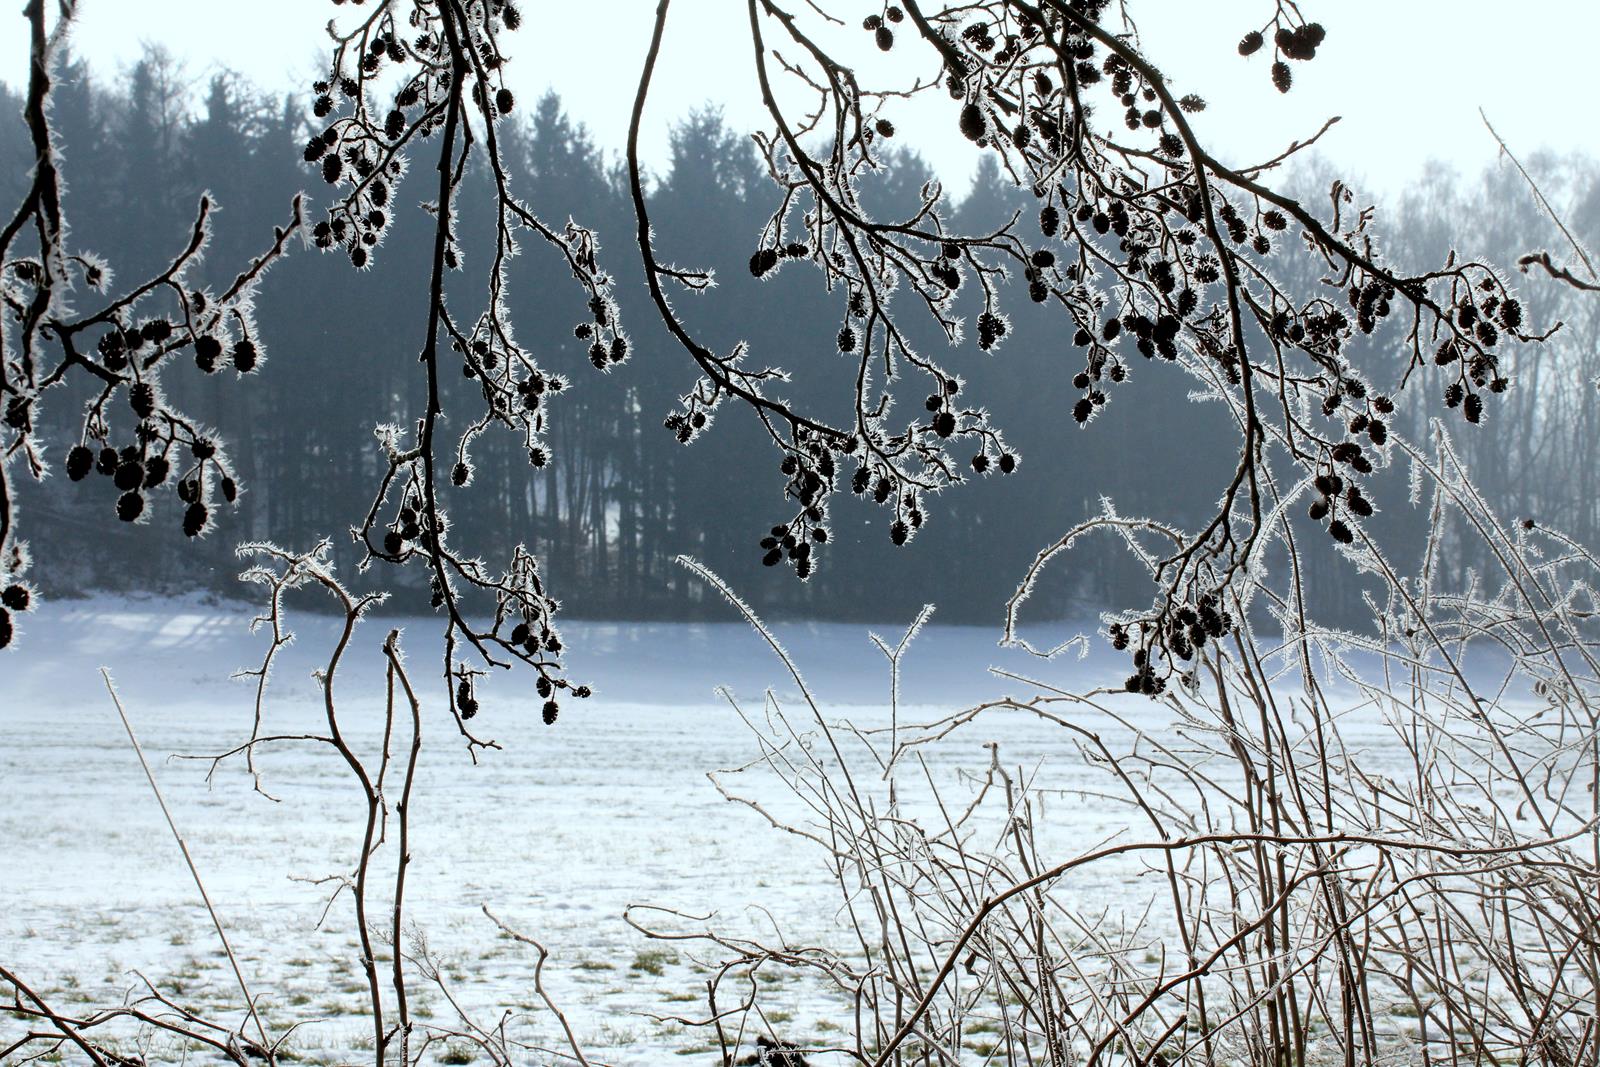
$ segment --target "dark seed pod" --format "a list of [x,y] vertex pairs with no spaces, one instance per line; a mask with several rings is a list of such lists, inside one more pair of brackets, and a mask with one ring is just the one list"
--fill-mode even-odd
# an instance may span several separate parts
[[195,341],[195,358],[197,366],[206,373],[211,373],[216,369],[217,361],[221,354],[222,348],[220,341],[216,337],[209,335],[203,335]]
[[31,600],[30,590],[25,586],[14,583],[5,588],[0,594],[0,604],[13,611],[20,612],[26,612],[29,608]]
[[153,388],[148,382],[137,382],[129,388],[129,400],[130,406],[136,415],[141,419],[149,418],[155,408],[155,401]]
[[69,451],[66,462],[66,471],[70,480],[75,482],[83,480],[93,468],[95,460],[94,453],[87,447],[83,445],[77,445]]
[[116,507],[118,518],[122,521],[131,523],[137,520],[143,512],[144,506],[144,498],[138,491],[129,491],[122,494],[117,500]]
[[143,464],[137,461],[120,463],[113,474],[113,483],[120,490],[126,492],[137,489],[142,485],[145,475]]
[[755,277],[760,278],[767,274],[777,265],[779,257],[776,249],[764,247],[753,254],[750,260],[749,267],[751,274]]
[[983,137],[986,131],[986,122],[982,110],[975,104],[969,103],[962,108],[960,115],[960,127],[962,134],[970,140],[976,141]]
[[555,725],[559,714],[559,706],[557,702],[553,700],[549,700],[543,705],[542,714],[542,718],[545,725]]
[[207,507],[202,503],[197,501],[189,505],[183,519],[183,531],[187,537],[198,537],[206,528],[208,517]]

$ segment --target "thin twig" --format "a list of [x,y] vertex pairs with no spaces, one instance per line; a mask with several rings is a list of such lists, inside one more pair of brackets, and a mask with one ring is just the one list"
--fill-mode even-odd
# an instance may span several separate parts
[[222,922],[211,900],[192,856],[155,779],[107,668],[103,667],[99,669],[107,689],[158,803],[184,858],[220,939],[244,998],[248,1013],[255,1024],[261,1042],[260,1049],[270,1063],[275,1061],[272,1044],[268,1038],[238,961],[228,939]]

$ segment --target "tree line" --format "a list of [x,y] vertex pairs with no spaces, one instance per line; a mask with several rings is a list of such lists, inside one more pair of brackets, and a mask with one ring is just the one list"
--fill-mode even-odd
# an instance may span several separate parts
[[[630,324],[631,362],[598,376],[565,265],[532,249],[510,262],[506,278],[522,341],[563,374],[566,395],[546,413],[553,451],[533,457],[515,434],[485,432],[470,451],[471,492],[447,502],[452,523],[474,542],[522,542],[544,561],[573,617],[696,618],[705,593],[673,561],[687,552],[729,578],[765,613],[839,619],[901,619],[934,599],[946,621],[992,622],[1037,550],[1105,505],[1188,529],[1205,521],[1236,458],[1235,431],[1217,406],[1192,402],[1182,375],[1150,372],[1133,336],[1123,338],[1115,398],[1086,409],[1072,337],[1026,302],[1017,302],[1000,351],[954,350],[946,365],[984,381],[981,398],[1026,477],[971,471],[976,484],[946,498],[910,546],[900,547],[871,496],[836,506],[826,535],[841,546],[802,584],[751,535],[787,516],[761,425],[741,412],[709,428],[716,447],[683,446],[663,421],[691,385],[661,323],[638,314]],[[250,538],[303,547],[330,536],[336,563],[349,574],[362,557],[349,537],[383,461],[372,428],[401,421],[421,403],[411,364],[425,311],[430,232],[419,185],[401,182],[376,265],[357,274],[337,257],[294,254],[263,282],[256,313],[273,327],[271,359],[256,367],[222,355],[209,375],[173,375],[165,387],[189,412],[226,432],[240,485],[239,506],[197,545],[173,534],[181,515],[157,512],[108,527],[119,493],[92,470],[76,486],[21,490],[46,590],[233,588],[233,544]],[[202,191],[220,204],[206,261],[221,271],[246,259],[297,191],[318,185],[303,159],[315,117],[296,98],[271,96],[224,72],[195,93],[171,56],[154,47],[114,84],[97,79],[81,59],[63,63],[52,97],[70,218],[129,276],[158,269],[174,255]],[[830,296],[796,270],[760,278],[748,251],[770,212],[772,185],[751,142],[709,107],[680,119],[648,193],[658,246],[682,264],[715,269],[719,300],[676,297],[677,311],[708,341],[729,350],[741,341],[776,365],[840,360],[839,324]],[[1594,410],[1600,370],[1600,317],[1580,295],[1550,285],[1526,287],[1523,315],[1534,326],[1564,325],[1546,344],[1520,346],[1500,372],[1516,382],[1479,426],[1457,434],[1482,490],[1505,514],[1558,524],[1589,545],[1600,531],[1600,427]],[[1497,167],[1467,181],[1439,166],[1428,171],[1385,214],[1390,255],[1417,269],[1443,260],[1453,240],[1465,254],[1505,264],[1544,241],[1548,226],[1515,171]],[[551,96],[517,107],[498,129],[514,183],[533,209],[578,217],[621,253],[635,226],[624,173]],[[1058,616],[1147,598],[1147,575],[1113,545],[1099,544],[1037,593]],[[987,156],[949,216],[967,233],[1000,227],[1034,202]],[[1539,158],[1532,170],[1582,236],[1600,231],[1600,185],[1590,160]],[[890,150],[861,186],[864,205],[889,217],[914,213],[933,174],[915,154]],[[1404,507],[1406,470],[1394,468],[1375,529],[1391,554],[1420,551],[1426,500]],[[485,195],[461,197],[462,271],[486,279],[494,222],[487,173],[469,174]],[[1359,615],[1361,583],[1334,553],[1312,553],[1304,561],[1324,616]],[[1409,357],[1404,323],[1386,323],[1359,339],[1351,363],[1376,370]],[[0,177],[9,196],[24,188],[32,155],[21,121],[0,125]],[[1398,399],[1391,430],[1422,439],[1440,399],[1413,391]],[[619,306],[644,307],[644,279],[634,256],[613,254]],[[1485,547],[1462,538],[1440,568],[1446,583],[1468,583]],[[1308,166],[1289,182],[1306,203],[1325,196],[1329,180]],[[66,440],[81,410],[70,401],[52,406]],[[401,610],[424,610],[429,592],[420,586],[396,598]],[[826,400],[798,375],[794,399]],[[3,113],[18,117],[21,98],[4,89]],[[1282,270],[1310,270],[1310,257],[1284,257]],[[943,348],[946,341],[929,328],[915,342]],[[983,306],[967,292],[969,323]],[[1311,292],[1317,277],[1288,280]],[[463,376],[449,390],[476,389]]]

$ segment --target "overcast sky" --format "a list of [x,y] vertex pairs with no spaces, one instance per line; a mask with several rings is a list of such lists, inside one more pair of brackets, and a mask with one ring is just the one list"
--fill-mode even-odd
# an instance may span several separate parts
[[[1235,54],[1235,42],[1271,14],[1272,0],[1130,0],[1150,58],[1166,71],[1179,93],[1198,92],[1212,104],[1197,125],[1221,157],[1241,164],[1272,155],[1315,132],[1331,115],[1343,118],[1322,142],[1322,152],[1376,197],[1394,195],[1431,159],[1444,160],[1468,175],[1494,159],[1497,149],[1477,113],[1481,105],[1516,151],[1595,149],[1595,42],[1600,39],[1600,3],[1595,0],[1521,0],[1516,18],[1507,18],[1505,0],[1299,0],[1302,11],[1325,24],[1329,35],[1315,62],[1295,65],[1295,89],[1282,97],[1268,85],[1269,49],[1247,60]],[[145,42],[160,42],[181,59],[197,84],[222,68],[234,69],[265,89],[303,92],[316,73],[327,19],[353,12],[324,0],[80,0],[75,46],[102,78],[116,78],[137,58]],[[552,87],[609,152],[622,150],[638,65],[647,45],[654,0],[586,0],[578,4],[526,1],[527,23],[513,38],[511,84],[526,102]],[[668,123],[701,103],[720,103],[731,125],[748,131],[761,125],[743,0],[676,0],[644,142],[647,159],[664,157]],[[976,157],[957,132],[948,100],[933,99],[886,112],[956,192],[965,185]],[[23,84],[27,33],[12,4],[0,24],[0,68],[13,88]],[[844,41],[880,63],[855,23],[879,6],[853,0],[830,7],[853,24]],[[920,49],[890,67],[900,82],[925,69],[927,51]]]

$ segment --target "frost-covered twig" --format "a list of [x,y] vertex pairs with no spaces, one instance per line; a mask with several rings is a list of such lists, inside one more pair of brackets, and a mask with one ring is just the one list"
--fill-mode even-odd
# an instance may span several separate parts
[[251,994],[222,922],[211,899],[182,834],[179,830],[162,794],[107,669],[102,667],[100,672],[108,693],[115,707],[143,770],[209,914],[239,986],[249,1016],[254,1023],[261,1042],[260,1046],[270,1063],[273,1059],[272,1050],[273,1046],[258,1013],[255,1001]]

